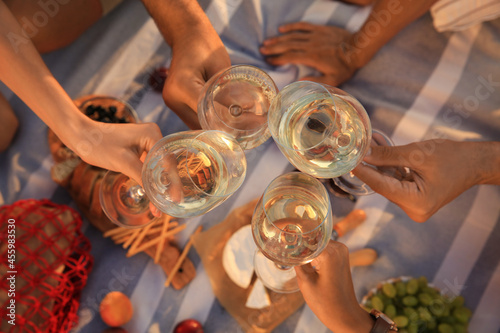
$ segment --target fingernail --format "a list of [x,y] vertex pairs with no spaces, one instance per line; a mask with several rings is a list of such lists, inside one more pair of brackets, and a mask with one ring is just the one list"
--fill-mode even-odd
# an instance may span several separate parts
[[364,155],[366,156],[370,156],[372,152],[372,147],[369,147],[369,148],[366,154]]

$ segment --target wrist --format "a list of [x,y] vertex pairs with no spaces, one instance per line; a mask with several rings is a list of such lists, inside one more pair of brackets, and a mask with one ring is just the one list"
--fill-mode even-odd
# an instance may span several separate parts
[[478,178],[475,184],[491,184],[500,185],[500,142],[475,142],[473,148],[474,153],[475,151],[478,157],[474,159],[477,161]]
[[339,314],[337,318],[339,321],[334,325],[329,325],[328,328],[335,332],[352,333],[369,333],[374,324],[374,321],[370,314],[358,306],[355,310],[348,313],[343,314]]

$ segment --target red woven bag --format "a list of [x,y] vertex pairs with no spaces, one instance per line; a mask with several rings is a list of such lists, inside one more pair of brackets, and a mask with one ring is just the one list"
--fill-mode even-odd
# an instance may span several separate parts
[[47,200],[23,200],[0,208],[0,301],[1,332],[51,332],[58,333],[67,332],[78,323],[77,313],[81,291],[87,282],[87,278],[93,264],[93,259],[90,254],[90,243],[80,230],[82,221],[79,215],[70,207],[55,204]]

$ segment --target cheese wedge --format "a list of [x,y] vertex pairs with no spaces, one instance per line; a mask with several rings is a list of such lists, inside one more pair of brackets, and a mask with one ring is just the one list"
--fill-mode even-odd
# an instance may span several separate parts
[[271,305],[271,302],[268,293],[260,279],[257,279],[253,286],[253,287],[249,295],[245,304],[247,308],[259,309],[264,308]]
[[227,274],[234,283],[240,287],[246,289],[249,287],[254,271],[254,254],[257,248],[254,242],[250,225],[246,225],[236,231],[227,242],[223,250],[222,261],[223,266]]

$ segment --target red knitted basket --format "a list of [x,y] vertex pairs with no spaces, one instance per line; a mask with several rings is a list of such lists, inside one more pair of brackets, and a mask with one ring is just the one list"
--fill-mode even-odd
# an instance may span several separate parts
[[[0,315],[2,319],[1,332],[67,332],[78,323],[77,311],[79,306],[79,298],[93,264],[93,259],[90,254],[90,243],[80,230],[82,221],[78,213],[69,207],[55,204],[47,200],[23,200],[0,208],[0,277]],[[16,309],[12,309],[12,301]]]

